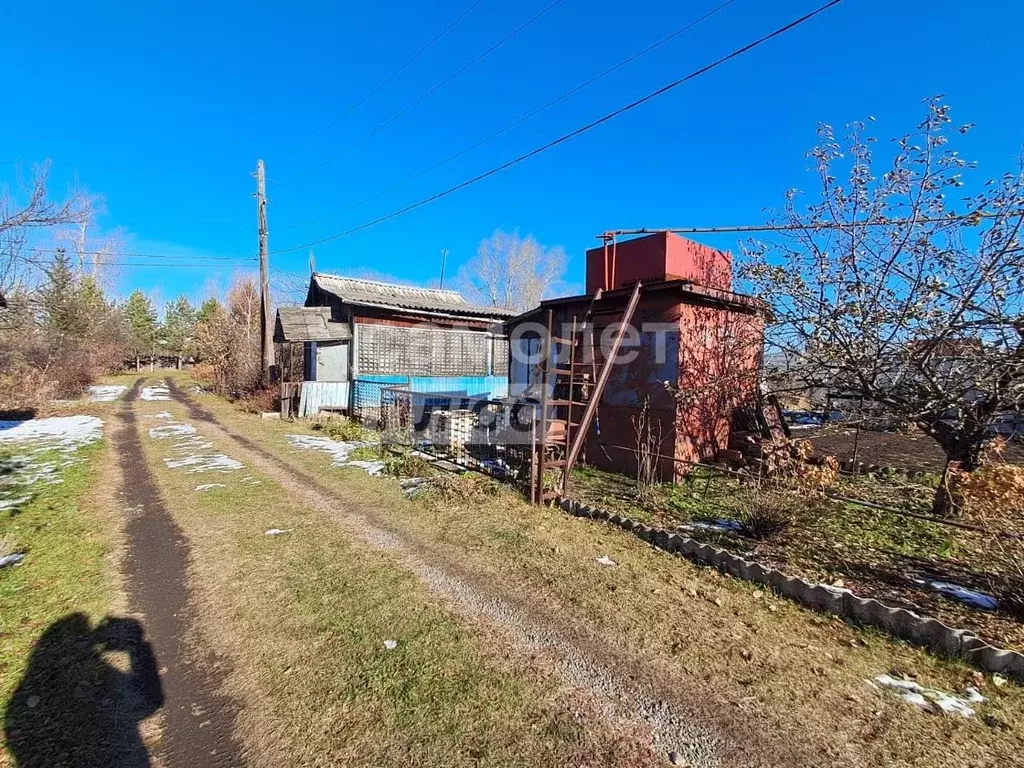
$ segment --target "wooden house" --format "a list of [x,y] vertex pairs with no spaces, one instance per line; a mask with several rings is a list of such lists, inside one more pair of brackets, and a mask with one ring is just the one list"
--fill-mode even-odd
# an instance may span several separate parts
[[514,313],[504,309],[472,305],[457,291],[423,288],[320,273],[312,274],[304,306],[278,309],[274,340],[279,343],[302,344],[304,355],[303,382],[288,389],[289,394],[298,398],[297,413],[305,417],[323,410],[348,412],[379,401],[382,388],[399,386],[421,392],[447,393],[480,397],[504,397],[507,393],[508,343],[501,323]]

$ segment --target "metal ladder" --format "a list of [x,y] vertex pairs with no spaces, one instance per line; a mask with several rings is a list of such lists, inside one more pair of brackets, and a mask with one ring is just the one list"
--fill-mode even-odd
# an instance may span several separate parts
[[[596,415],[598,406],[626,332],[638,305],[642,285],[637,282],[624,312],[610,349],[598,373],[595,349],[593,317],[595,305],[604,296],[600,290],[595,294],[581,322],[578,316],[573,316],[570,338],[560,338],[553,335],[553,311],[548,311],[546,337],[542,345],[540,420],[534,454],[537,470],[534,474],[531,501],[541,503],[567,494],[570,474],[584,447],[590,426]],[[551,343],[566,345],[569,351],[568,368],[551,367]],[[560,491],[545,489],[545,475],[551,468],[561,472]],[[552,418],[552,409],[564,409],[565,418]],[[549,396],[549,388],[553,393],[562,392],[561,396]]]

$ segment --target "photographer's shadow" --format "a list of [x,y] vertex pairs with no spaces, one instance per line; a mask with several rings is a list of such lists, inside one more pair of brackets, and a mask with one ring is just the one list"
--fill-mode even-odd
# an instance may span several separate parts
[[26,673],[8,703],[4,724],[8,747],[18,768],[49,766],[120,766],[142,768],[151,765],[139,732],[139,723],[162,707],[163,697],[156,660],[139,621],[123,618],[107,618],[93,628],[84,614],[71,614],[50,625],[33,648]]

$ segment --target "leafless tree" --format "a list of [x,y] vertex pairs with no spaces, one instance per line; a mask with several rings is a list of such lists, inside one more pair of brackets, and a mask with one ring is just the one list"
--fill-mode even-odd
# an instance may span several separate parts
[[86,202],[82,215],[72,226],[60,228],[56,238],[75,259],[76,267],[81,274],[90,274],[98,280],[102,275],[110,274],[115,269],[114,258],[123,251],[124,238],[122,230],[118,229],[102,234],[97,233],[96,219],[99,215],[106,212],[104,197],[89,195],[83,192],[83,196]]
[[30,180],[24,179],[19,170],[17,183],[22,194],[16,195],[7,188],[0,191],[0,288],[9,290],[25,278],[29,272],[44,262],[46,257],[30,246],[32,231],[50,229],[89,220],[90,214],[90,198],[84,190],[73,188],[62,202],[54,202],[49,198],[47,186],[49,164],[45,163],[34,168]]
[[1024,213],[1024,175],[1020,169],[976,186],[976,193],[964,195],[965,177],[973,168],[951,145],[973,126],[953,126],[948,107],[934,98],[927,102],[927,115],[914,132],[895,140],[892,161],[879,171],[873,153],[873,141],[863,123],[852,124],[844,144],[827,124],[819,128],[819,144],[810,152],[817,178],[817,198],[805,206],[794,191],[774,223],[782,228],[773,239],[746,245],[743,274],[756,294],[772,306],[774,317],[767,334],[768,352],[805,386],[843,394],[894,421],[916,426],[939,443],[948,458],[969,471],[977,466],[993,416],[1024,406],[1024,245],[1020,236]]
[[546,248],[531,236],[521,238],[517,232],[509,233],[497,229],[493,235],[480,243],[477,254],[459,273],[459,286],[470,299],[486,305],[519,310],[525,310],[536,306],[565,271],[567,258],[562,247]]

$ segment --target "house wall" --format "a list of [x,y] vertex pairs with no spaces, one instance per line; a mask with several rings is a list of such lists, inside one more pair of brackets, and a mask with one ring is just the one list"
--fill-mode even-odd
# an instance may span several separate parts
[[[464,330],[429,326],[407,327],[374,323],[355,323],[358,339],[356,368],[358,376],[391,374],[413,376],[490,376],[494,369],[494,336],[487,331]],[[501,336],[499,344],[507,344]]]

